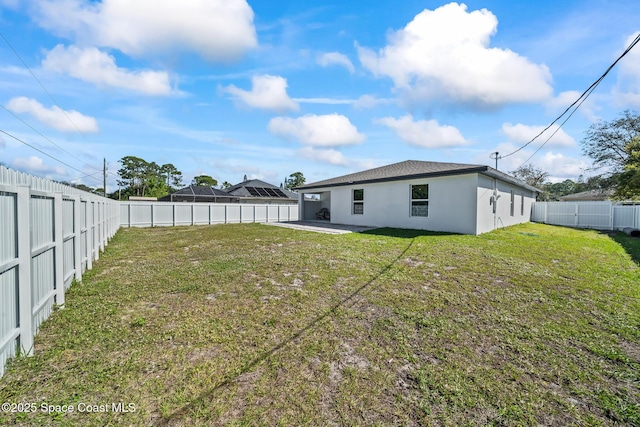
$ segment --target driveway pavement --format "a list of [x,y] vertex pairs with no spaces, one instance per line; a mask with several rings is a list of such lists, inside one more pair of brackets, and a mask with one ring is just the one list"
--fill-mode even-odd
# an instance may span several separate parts
[[378,227],[369,227],[349,225],[337,224],[330,223],[326,221],[292,221],[288,222],[276,222],[264,223],[269,225],[308,231],[332,234],[343,234],[355,232],[359,232],[371,230]]

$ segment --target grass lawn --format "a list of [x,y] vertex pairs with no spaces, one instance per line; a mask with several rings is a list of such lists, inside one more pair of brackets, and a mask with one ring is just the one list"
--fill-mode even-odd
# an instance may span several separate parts
[[[640,239],[536,224],[516,226],[477,236],[467,236],[382,229],[365,234],[325,235],[255,224],[120,230],[92,270],[67,293],[66,308],[53,313],[36,338],[35,356],[12,361],[0,383],[0,402],[33,404],[37,411],[23,414],[0,412],[0,424],[51,425],[346,425],[506,425],[640,425]],[[76,411],[42,412],[42,405],[73,405]]]

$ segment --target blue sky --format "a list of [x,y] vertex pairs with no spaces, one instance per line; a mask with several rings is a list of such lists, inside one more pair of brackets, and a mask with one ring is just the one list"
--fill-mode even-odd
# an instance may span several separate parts
[[[102,160],[106,158],[109,170],[108,191],[115,190],[119,158],[134,155],[159,164],[172,163],[183,172],[185,185],[196,175],[207,174],[221,181],[239,182],[244,175],[277,184],[298,170],[311,182],[408,159],[495,165],[489,153],[508,154],[524,144],[557,116],[614,61],[640,29],[640,9],[635,1],[471,1],[464,3],[424,1],[337,1],[151,0],[0,0],[0,123],[0,129],[67,164],[63,164],[0,132],[0,161],[16,169],[47,177],[101,187]],[[571,120],[528,161],[550,173],[553,181],[592,175],[589,159],[581,156],[580,143],[586,129],[596,120],[610,120],[626,109],[640,109],[640,48],[636,48],[620,62]],[[499,170],[510,171],[525,163],[545,139],[499,161]]]

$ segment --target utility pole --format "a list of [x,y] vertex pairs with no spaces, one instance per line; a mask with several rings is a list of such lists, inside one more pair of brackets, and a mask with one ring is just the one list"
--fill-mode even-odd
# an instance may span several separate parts
[[103,158],[103,196],[106,197],[106,176],[107,172],[106,165],[106,158]]

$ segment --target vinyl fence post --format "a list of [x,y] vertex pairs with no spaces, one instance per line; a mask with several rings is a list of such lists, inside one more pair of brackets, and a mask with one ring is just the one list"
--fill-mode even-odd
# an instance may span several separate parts
[[100,252],[100,243],[99,220],[99,206],[97,201],[92,202],[93,211],[93,215],[92,220],[94,241],[93,242],[94,261],[98,261]]
[[74,266],[75,272],[74,277],[76,281],[81,281],[82,277],[82,265],[81,242],[81,236],[82,238],[80,219],[81,213],[80,209],[81,205],[80,197],[75,195],[74,200],[73,230],[74,236]]
[[86,243],[85,248],[87,259],[87,270],[92,270],[93,254],[93,205],[91,200],[87,199],[85,203],[85,225]]
[[62,212],[63,206],[63,196],[61,192],[56,192],[54,195],[54,207],[53,211],[54,217],[54,272],[55,270],[54,278],[55,300],[56,304],[60,306],[64,306],[65,300],[64,268],[63,255],[64,251],[63,246],[63,232],[62,228],[63,224],[63,216]]
[[613,203],[610,203],[610,223],[609,230],[613,230],[614,228],[614,212],[615,212]]
[[31,214],[30,205],[30,185],[18,185],[17,194],[17,209],[18,255],[19,262],[18,273],[18,281],[19,285],[18,294],[19,301],[18,308],[19,313],[20,347],[22,354],[29,355],[33,355],[33,327],[31,293],[31,252],[30,229],[30,218]]

